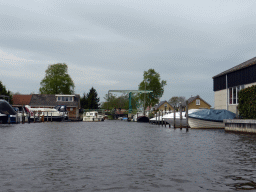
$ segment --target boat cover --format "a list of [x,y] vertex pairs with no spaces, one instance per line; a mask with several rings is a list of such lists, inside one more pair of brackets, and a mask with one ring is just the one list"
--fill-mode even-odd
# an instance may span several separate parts
[[189,114],[188,113],[189,118],[193,118],[197,119],[213,121],[221,122],[225,119],[234,119],[236,115],[236,114],[226,110],[220,109],[219,110],[215,109],[205,109],[203,110],[197,111],[193,113]]
[[0,100],[0,112],[1,114],[10,115],[16,115],[16,113],[12,106],[6,101],[4,100]]

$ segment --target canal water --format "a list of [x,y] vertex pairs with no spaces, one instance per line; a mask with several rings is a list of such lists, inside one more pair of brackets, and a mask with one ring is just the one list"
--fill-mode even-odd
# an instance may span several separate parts
[[104,122],[62,122],[8,125],[0,125],[0,191],[16,192],[31,191],[35,192],[54,191],[72,192],[77,191],[215,191],[232,191],[249,189],[256,190],[256,135],[227,133],[223,130],[196,130],[176,129],[143,123],[116,121],[108,120]]

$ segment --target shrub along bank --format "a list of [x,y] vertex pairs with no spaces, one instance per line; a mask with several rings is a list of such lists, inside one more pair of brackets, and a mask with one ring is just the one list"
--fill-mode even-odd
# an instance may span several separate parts
[[247,88],[240,91],[238,96],[239,102],[238,108],[240,116],[244,119],[256,119],[256,85],[254,85],[252,86]]

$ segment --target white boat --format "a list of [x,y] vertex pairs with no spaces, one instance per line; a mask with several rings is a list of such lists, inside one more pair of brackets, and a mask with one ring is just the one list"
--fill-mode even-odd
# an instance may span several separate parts
[[48,118],[48,121],[52,121],[50,120],[56,121],[60,121],[67,120],[68,118],[68,112],[64,109],[65,110],[61,110],[66,107],[64,106],[62,107],[56,106],[56,108],[32,108],[28,105],[25,105],[25,109],[28,114],[29,112],[29,115],[30,121],[39,120],[41,121],[42,119],[46,121]]
[[93,122],[104,121],[104,119],[103,115],[98,114],[98,111],[91,111],[89,112],[84,112],[83,115],[83,121],[89,122]]
[[225,127],[225,123],[222,121],[225,119],[234,119],[236,115],[236,114],[226,110],[225,110],[206,109],[192,113],[188,115],[188,123],[191,128],[219,128],[224,129]]
[[[175,126],[179,127],[180,125],[184,126],[188,126],[186,116],[186,112],[182,112],[181,115],[182,115],[182,119],[180,121],[180,112],[176,112],[175,115]],[[166,121],[168,123],[172,125],[174,125],[174,113],[170,113],[165,115],[161,118],[160,116],[160,120]],[[189,111],[188,109],[188,114],[201,110],[202,109],[190,109]]]

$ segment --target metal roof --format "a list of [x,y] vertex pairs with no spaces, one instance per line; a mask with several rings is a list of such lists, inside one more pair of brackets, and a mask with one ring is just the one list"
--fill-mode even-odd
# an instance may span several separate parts
[[211,78],[215,78],[229,73],[240,70],[242,69],[256,64],[256,57],[255,57],[251,59],[242,63],[231,68]]

